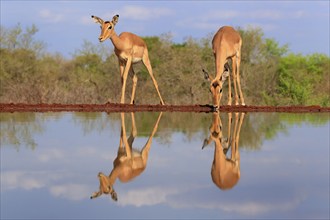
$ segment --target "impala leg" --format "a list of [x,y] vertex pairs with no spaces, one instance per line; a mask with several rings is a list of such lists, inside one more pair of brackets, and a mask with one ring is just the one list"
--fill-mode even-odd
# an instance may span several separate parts
[[122,133],[121,140],[125,148],[126,154],[128,158],[131,158],[132,154],[131,153],[131,147],[129,145],[126,133],[125,118],[125,113],[122,112],[121,115],[121,123]]
[[158,94],[161,104],[164,105],[164,102],[159,91],[157,82],[154,77],[153,74],[152,68],[150,62],[148,55],[148,54],[147,50],[145,50],[142,60],[148,71],[150,75],[150,77],[151,77],[155,88]]
[[[230,74],[229,72],[228,78],[228,103],[226,104],[231,105],[232,103],[232,98],[231,83],[231,79]],[[227,70],[229,71],[229,69]],[[228,63],[227,64],[228,66]]]
[[243,95],[241,88],[240,77],[240,56],[238,53],[236,62],[237,68],[237,83],[239,91],[241,102],[242,105],[245,105],[245,103]]
[[239,117],[239,113],[236,112],[235,115],[235,120],[233,133],[232,140],[232,144],[231,159],[234,161],[236,161],[237,157],[236,158],[237,154],[236,155],[237,151],[237,133]]
[[[222,96],[222,83],[223,83],[221,78],[224,71],[224,66],[226,62],[226,58],[225,56],[221,56],[221,54],[225,54],[225,50],[224,52],[220,51],[217,51],[217,53],[215,53],[215,58],[216,74],[215,78],[212,81],[210,87],[213,94],[213,105],[219,107],[220,105],[221,100]],[[219,85],[219,88],[214,88],[214,85]],[[212,88],[213,86],[213,90]]]
[[132,124],[131,133],[128,139],[128,143],[131,148],[132,148],[132,145],[136,136],[137,136],[137,131],[136,127],[135,118],[134,112],[131,112],[131,116]]
[[125,64],[122,60],[118,58],[119,67],[121,80],[121,86],[123,83],[123,76],[125,65]]
[[132,92],[130,104],[134,104],[134,100],[135,96],[136,87],[138,79],[136,74],[135,73],[133,69],[133,67],[131,67],[131,69],[133,76],[132,80],[133,80]]
[[228,124],[227,137],[228,137],[226,141],[225,148],[226,148],[226,152],[227,152],[232,142],[232,136],[231,132],[232,122],[233,121],[232,116],[232,112],[229,112],[228,115]]
[[[123,86],[123,75],[125,66],[125,62],[124,62],[120,59],[118,58],[119,67],[121,82],[121,86]],[[110,98],[108,101],[110,102]]]
[[236,140],[236,150],[235,159],[239,161],[240,159],[239,148],[239,144],[240,132],[242,124],[243,124],[245,114],[244,112],[240,114],[238,127],[235,142]]
[[162,112],[160,112],[160,113],[155,124],[153,129],[145,145],[142,150],[141,154],[144,165],[145,166],[146,166],[148,159],[148,157],[149,151],[151,147],[152,140],[154,136],[157,131],[158,127],[158,125],[162,116]]
[[98,197],[103,193],[100,191],[96,192],[94,192],[90,197],[90,199],[93,199]]
[[132,59],[133,58],[129,57],[126,63],[126,64],[123,75],[122,76],[122,90],[121,99],[121,103],[124,103],[125,101],[125,94],[126,84],[128,73],[130,69],[131,65],[131,61]]
[[237,59],[235,55],[233,58],[232,56],[232,66],[233,80],[234,88],[235,96],[234,100],[235,98],[235,105],[238,105],[239,103],[239,99],[237,89]]

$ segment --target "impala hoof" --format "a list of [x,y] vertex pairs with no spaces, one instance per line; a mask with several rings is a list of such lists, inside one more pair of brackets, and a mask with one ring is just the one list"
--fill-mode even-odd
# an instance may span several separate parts
[[212,112],[215,112],[219,110],[219,106],[213,105],[212,108]]

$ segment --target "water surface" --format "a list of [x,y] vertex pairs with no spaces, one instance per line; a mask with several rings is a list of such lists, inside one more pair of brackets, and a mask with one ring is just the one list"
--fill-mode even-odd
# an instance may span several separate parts
[[[204,113],[157,113],[110,113],[1,113],[1,219],[20,218],[46,219],[137,218],[258,218],[329,218],[329,130],[330,122],[328,113],[316,114],[250,113],[244,115],[233,113],[208,114]],[[114,165],[115,158],[125,155],[124,147],[130,144],[139,150],[148,149],[144,151],[145,167],[135,163],[135,170],[126,163]],[[110,195],[103,194],[94,199],[90,199],[91,195],[99,190],[99,181],[97,176],[99,172],[109,175],[112,171],[114,182],[113,186],[119,199],[115,202]],[[124,146],[118,155],[121,136]],[[136,136],[133,141],[134,127],[135,120]]]

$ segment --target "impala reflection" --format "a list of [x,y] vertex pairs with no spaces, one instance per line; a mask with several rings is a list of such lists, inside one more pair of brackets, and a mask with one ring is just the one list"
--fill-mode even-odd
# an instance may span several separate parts
[[125,123],[125,114],[121,112],[121,132],[119,146],[118,150],[117,155],[113,163],[113,168],[108,176],[101,172],[98,173],[98,177],[100,185],[99,190],[93,193],[90,198],[93,199],[98,197],[103,194],[109,194],[114,201],[118,200],[117,194],[114,188],[114,185],[117,179],[125,183],[131,181],[136,177],[140,175],[145,169],[147,165],[148,157],[151,146],[152,140],[157,130],[162,114],[160,113],[155,124],[151,133],[144,147],[140,150],[135,149],[132,147],[134,140],[137,135],[137,131],[135,121],[134,113],[131,113],[132,126],[131,135],[127,138]]
[[214,112],[212,118],[212,123],[210,127],[210,134],[209,138],[205,139],[202,149],[208,145],[212,142],[215,142],[214,157],[211,169],[211,174],[212,180],[216,186],[217,186],[222,190],[227,190],[233,188],[238,182],[240,178],[240,165],[239,142],[240,130],[244,119],[245,113],[234,113],[235,119],[233,130],[232,129],[232,113],[228,113],[228,121],[227,136],[224,135],[224,129],[222,125],[220,114],[219,112]]

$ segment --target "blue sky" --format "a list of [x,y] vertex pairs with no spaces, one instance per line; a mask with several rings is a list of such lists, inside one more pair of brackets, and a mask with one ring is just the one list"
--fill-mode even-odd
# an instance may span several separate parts
[[[120,15],[119,21],[116,27],[117,34],[126,31],[142,36],[159,36],[166,33],[171,33],[175,42],[182,42],[188,37],[199,39],[215,33],[222,25],[238,26],[243,28],[252,27],[261,27],[266,37],[273,38],[282,45],[288,44],[291,52],[304,54],[319,53],[329,54],[329,1],[205,1],[14,1],[1,1],[1,25],[8,28],[13,27],[19,23],[24,27],[34,24],[39,28],[36,38],[46,43],[48,52],[59,52],[65,56],[69,56],[81,47],[84,40],[97,44],[100,28],[89,18],[92,14],[109,21],[116,14]],[[112,44],[108,40],[106,44],[112,52]]]

